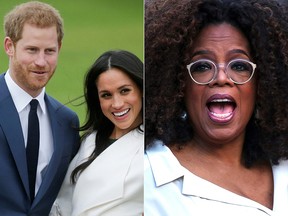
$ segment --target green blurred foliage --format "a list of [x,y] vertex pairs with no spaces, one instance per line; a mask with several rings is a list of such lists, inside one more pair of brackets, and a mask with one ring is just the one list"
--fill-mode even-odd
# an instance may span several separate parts
[[[63,0],[43,0],[42,2],[48,3],[55,7],[60,13],[64,21],[64,37],[59,59],[57,70],[53,77],[47,85],[46,92],[75,111],[79,117],[82,124],[84,122],[86,109],[85,105],[78,105],[83,102],[83,98],[77,100],[71,103],[71,101],[78,97],[83,96],[83,83],[85,74],[92,64],[103,52],[113,49],[124,49],[132,52],[138,56],[142,61],[144,57],[144,26],[143,22],[144,18],[143,0]],[[15,5],[28,1],[14,0],[0,0],[0,8],[1,22],[0,37],[2,41],[0,52],[0,73],[5,72],[8,68],[8,59],[4,51],[3,44],[4,39],[3,22],[3,18]]]

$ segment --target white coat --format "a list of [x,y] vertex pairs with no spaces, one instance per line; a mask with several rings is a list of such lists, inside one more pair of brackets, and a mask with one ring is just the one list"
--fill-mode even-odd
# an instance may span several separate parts
[[61,189],[51,211],[50,216],[107,216],[135,216],[143,214],[143,183],[144,135],[137,129],[131,131],[116,141],[103,152],[80,174],[76,184],[73,185],[70,180],[71,173],[75,168],[89,157],[94,149],[96,132],[93,133],[84,140],[79,151],[72,161],[70,165]]

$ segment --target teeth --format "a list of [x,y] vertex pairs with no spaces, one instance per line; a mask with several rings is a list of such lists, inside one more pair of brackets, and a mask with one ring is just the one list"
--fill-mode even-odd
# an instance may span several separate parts
[[112,113],[117,117],[123,116],[124,114],[128,113],[129,109],[127,109],[121,112],[115,113],[116,112]]
[[231,100],[227,99],[215,99],[210,102],[223,102],[221,103],[228,102],[233,102]]
[[232,114],[232,112],[226,113],[222,113],[222,114],[211,112],[211,114],[218,118],[224,119],[228,117]]

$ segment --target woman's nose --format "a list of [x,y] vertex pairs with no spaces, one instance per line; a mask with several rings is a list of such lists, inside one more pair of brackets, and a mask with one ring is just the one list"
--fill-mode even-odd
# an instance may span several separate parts
[[118,96],[114,96],[113,98],[112,107],[116,109],[118,109],[122,107],[124,103],[122,97],[117,95]]
[[220,86],[227,85],[232,85],[234,84],[232,80],[229,77],[225,70],[226,70],[225,68],[225,64],[221,63],[223,64],[218,64],[218,66],[216,74],[214,80],[210,83],[208,84],[212,86],[216,85]]

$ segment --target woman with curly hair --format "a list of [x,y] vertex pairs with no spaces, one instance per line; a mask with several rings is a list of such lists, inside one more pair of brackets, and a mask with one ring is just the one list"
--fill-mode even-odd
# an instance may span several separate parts
[[216,215],[288,215],[288,132],[288,22],[285,9],[273,0],[159,0],[146,2],[145,27],[145,87],[146,108],[145,117],[145,184],[144,191],[146,215],[211,215],[211,210]]

